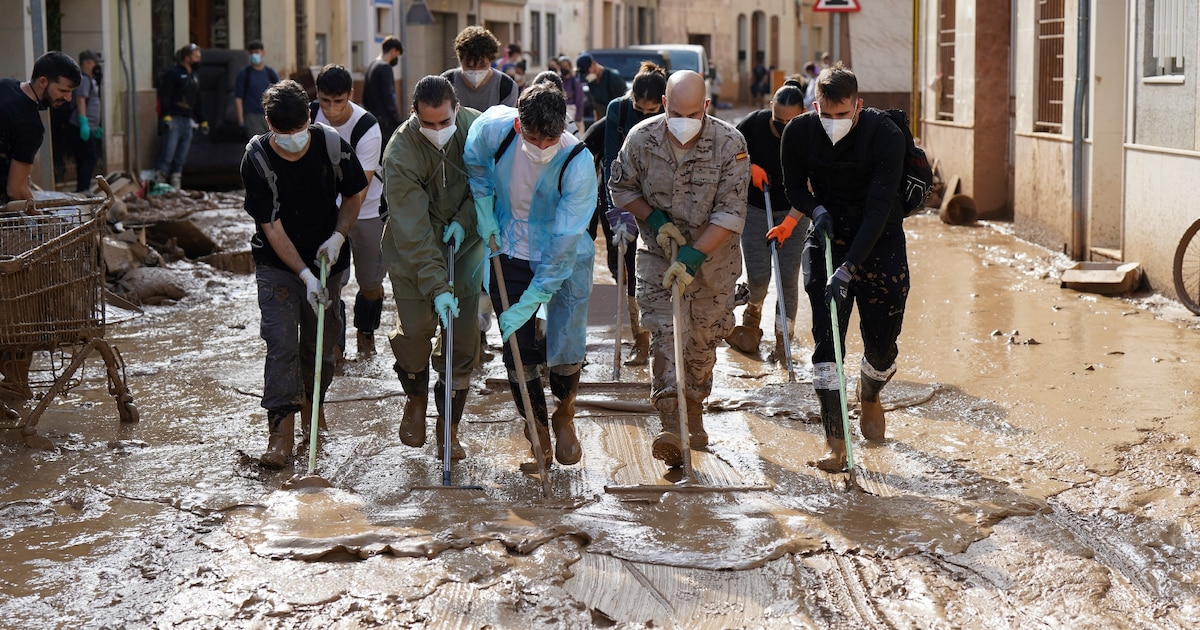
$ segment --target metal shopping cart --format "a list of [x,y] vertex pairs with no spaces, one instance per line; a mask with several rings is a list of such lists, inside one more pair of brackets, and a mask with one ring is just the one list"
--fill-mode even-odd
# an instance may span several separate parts
[[[121,422],[138,422],[139,416],[126,383],[124,363],[118,350],[105,340],[104,272],[101,260],[101,243],[107,212],[113,202],[113,193],[104,178],[96,177],[104,196],[11,202],[0,208],[0,366],[6,367],[4,386],[8,391],[25,392],[26,400],[33,395],[27,372],[34,353],[48,352],[52,364],[66,367],[51,370],[54,378],[32,411],[16,419],[24,441],[31,448],[53,449],[53,443],[37,434],[36,425],[53,398],[79,383],[73,376],[93,350],[100,354],[107,370],[108,392],[114,397]],[[9,380],[15,371],[17,379]]]

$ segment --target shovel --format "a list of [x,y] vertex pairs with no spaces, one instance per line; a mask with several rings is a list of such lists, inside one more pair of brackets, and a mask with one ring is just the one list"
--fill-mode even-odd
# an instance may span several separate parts
[[[303,476],[294,477],[284,482],[283,487],[287,489],[312,488],[329,488],[333,485],[327,480],[315,474],[319,418],[321,401],[322,363],[323,354],[326,304],[322,303],[317,311],[316,343],[313,397],[311,412],[309,448],[307,473]],[[323,256],[319,258],[320,270],[320,284],[322,291],[326,289],[328,274],[328,259]]]
[[[844,371],[842,346],[838,311],[836,301],[831,299],[829,305],[832,324],[833,341],[839,385],[840,408],[847,456],[848,488],[857,486],[857,478],[853,449],[853,438],[848,415],[846,387]],[[832,259],[831,240],[828,234],[824,234],[824,253],[827,278],[831,278],[834,274]]]

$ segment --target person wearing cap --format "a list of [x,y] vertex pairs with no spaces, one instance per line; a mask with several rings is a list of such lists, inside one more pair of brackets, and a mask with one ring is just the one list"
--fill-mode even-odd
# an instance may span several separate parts
[[85,192],[90,190],[92,184],[91,180],[96,168],[100,152],[100,146],[103,130],[101,126],[99,84],[96,77],[99,59],[98,55],[92,50],[85,50],[79,54],[79,64],[82,75],[80,84],[74,91],[73,96],[75,111],[70,123],[76,139],[74,152],[76,161],[77,179],[75,192]]
[[161,105],[160,134],[162,138],[156,172],[156,180],[163,183],[169,175],[170,185],[176,189],[180,189],[183,166],[188,154],[192,138],[193,123],[197,124],[201,133],[207,135],[209,125],[200,106],[199,85],[197,67],[201,60],[201,49],[194,43],[186,46],[177,52],[178,63],[163,74],[159,82],[158,96]]
[[585,98],[583,87],[583,81],[573,72],[574,68],[570,58],[564,55],[558,58],[558,67],[562,80],[562,89],[567,97],[567,117],[574,122],[576,127],[580,131],[584,130],[583,113]]
[[616,70],[602,66],[590,54],[584,53],[577,58],[576,71],[578,75],[585,78],[589,87],[593,105],[595,119],[598,120],[606,115],[609,102],[623,96],[627,90],[624,80]]

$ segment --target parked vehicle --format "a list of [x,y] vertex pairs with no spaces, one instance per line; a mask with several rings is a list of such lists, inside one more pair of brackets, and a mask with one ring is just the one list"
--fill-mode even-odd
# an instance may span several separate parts
[[[586,50],[581,53],[591,55],[594,60],[602,66],[616,70],[626,82],[627,89],[630,87],[639,67],[643,61],[650,61],[666,69],[667,73],[671,72],[671,55],[665,50],[659,50],[652,46],[606,49]],[[593,110],[589,88],[585,85],[585,97],[586,105],[584,113],[584,123],[589,126],[594,122],[592,114]]]
[[698,73],[705,77],[706,89],[706,94],[711,94],[712,88],[711,82],[713,78],[710,73],[706,50],[703,46],[688,44],[652,44],[650,45],[636,45],[629,48],[666,52],[669,56],[671,66],[668,73],[679,70],[690,70]]

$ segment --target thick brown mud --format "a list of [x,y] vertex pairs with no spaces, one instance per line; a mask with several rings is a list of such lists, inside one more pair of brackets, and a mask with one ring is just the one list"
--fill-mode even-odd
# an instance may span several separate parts
[[[431,404],[427,447],[408,449],[396,436],[403,396],[387,353],[348,364],[329,393],[317,471],[333,489],[282,490],[283,482],[306,469],[305,451],[294,467],[266,472],[255,461],[265,444],[265,413],[258,407],[263,357],[253,280],[184,261],[171,266],[187,278],[188,297],[171,307],[148,307],[143,315],[111,310],[108,335],[124,355],[141,423],[120,425],[98,361],[90,361],[77,388],[51,405],[38,429],[57,446],[54,451],[30,451],[15,430],[0,431],[0,625],[12,627],[644,627],[1194,627],[1200,624],[1200,465],[1191,358],[1200,354],[1196,323],[1160,298],[1112,299],[1058,288],[1062,258],[1012,238],[1001,226],[954,227],[920,216],[906,223],[913,280],[897,378],[884,391],[889,439],[876,443],[856,440],[858,490],[805,464],[824,452],[811,383],[808,324],[802,307],[794,348],[799,383],[788,383],[785,369],[722,347],[706,422],[712,445],[693,457],[698,485],[770,488],[765,491],[655,494],[633,502],[605,487],[670,483],[648,449],[660,421],[646,405],[648,368],[622,367],[622,383],[610,383],[615,290],[607,270],[598,270],[577,428],[585,457],[576,467],[552,466],[547,498],[538,477],[518,471],[529,452],[497,358],[479,370],[460,435],[469,456],[453,467],[453,484],[481,485],[482,491],[416,488],[441,484]],[[862,348],[853,333],[847,350],[851,393]],[[222,212],[200,211],[221,225]]]

